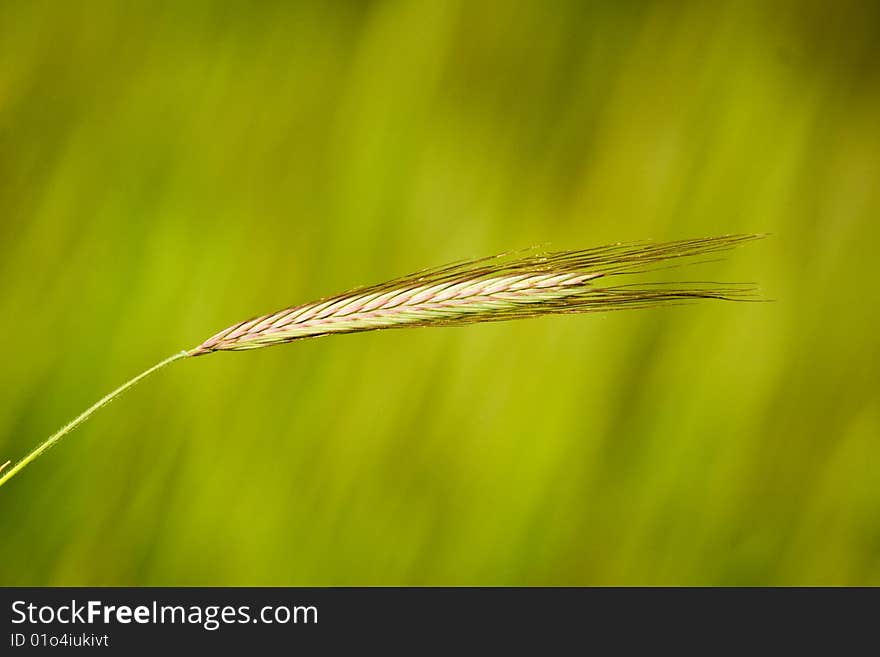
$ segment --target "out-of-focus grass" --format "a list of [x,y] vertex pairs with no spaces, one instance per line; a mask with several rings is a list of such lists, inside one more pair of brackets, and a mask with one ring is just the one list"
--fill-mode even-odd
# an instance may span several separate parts
[[221,354],[175,365],[108,408],[0,492],[0,585],[272,584],[880,584],[880,406],[876,245],[880,236],[880,23],[875,3],[423,3],[2,3],[0,9],[0,315],[5,346],[0,378],[0,462],[17,456],[126,377],[244,317],[450,260],[546,242],[565,249],[630,239],[669,239],[741,231],[772,231],[774,237],[693,272],[695,278],[760,281],[775,304],[707,304],[669,310],[328,338],[245,354]]

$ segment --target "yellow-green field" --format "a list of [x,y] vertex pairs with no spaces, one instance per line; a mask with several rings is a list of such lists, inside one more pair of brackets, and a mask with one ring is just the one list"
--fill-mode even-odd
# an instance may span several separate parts
[[330,337],[245,353],[220,353],[175,364],[112,404],[0,490],[0,585],[647,585],[880,584],[880,267],[880,7],[874,2],[460,2],[3,2],[0,13],[0,460],[15,459],[128,376],[238,320],[447,261],[544,243],[563,250],[637,239],[667,240],[737,232],[772,232],[772,236],[686,273],[697,280],[756,281],[771,304],[702,303],[680,308]]

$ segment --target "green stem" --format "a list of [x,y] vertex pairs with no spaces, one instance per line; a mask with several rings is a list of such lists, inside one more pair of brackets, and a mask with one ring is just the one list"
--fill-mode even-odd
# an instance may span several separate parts
[[54,445],[64,436],[86,420],[96,411],[105,406],[121,394],[151,374],[173,362],[189,355],[187,351],[182,351],[158,363],[125,383],[105,396],[40,444],[8,470],[4,471],[5,466],[9,463],[4,464],[0,469],[3,474],[0,478],[0,486],[2,486],[20,471]]

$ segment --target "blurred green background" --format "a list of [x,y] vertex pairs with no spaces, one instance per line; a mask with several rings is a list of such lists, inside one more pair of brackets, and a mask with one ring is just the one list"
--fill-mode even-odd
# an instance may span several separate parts
[[458,2],[108,2],[3,2],[0,7],[0,332],[6,346],[0,376],[0,461],[16,458],[113,387],[160,359],[247,317],[444,262],[548,242],[555,248],[582,248],[615,241],[771,231],[774,236],[689,272],[687,278],[759,282],[772,304],[705,303],[683,308],[336,337],[176,363],[113,404],[0,490],[0,583],[7,585],[271,585],[880,584],[880,389],[877,243],[880,233],[880,9],[876,2]]

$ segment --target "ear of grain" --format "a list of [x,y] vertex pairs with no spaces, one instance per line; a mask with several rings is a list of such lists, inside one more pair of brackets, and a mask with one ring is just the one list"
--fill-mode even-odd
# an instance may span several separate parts
[[747,287],[712,284],[616,284],[620,276],[645,273],[668,266],[667,261],[681,263],[718,253],[759,237],[755,235],[730,235],[718,237],[659,243],[616,244],[592,249],[527,255],[513,253],[460,262],[404,276],[378,285],[364,287],[241,322],[219,332],[188,353],[195,356],[216,351],[236,351],[253,349],[310,337],[384,329],[458,325],[550,315],[653,307],[704,299],[734,300],[747,298],[752,291]]
[[383,329],[457,325],[559,314],[656,307],[704,299],[736,300],[749,298],[753,290],[745,286],[708,283],[616,284],[617,277],[644,273],[715,254],[761,236],[755,235],[731,235],[673,242],[618,244],[584,250],[525,255],[521,252],[466,261],[419,272],[373,286],[361,288],[231,325],[192,350],[175,353],[112,391],[38,445],[8,470],[9,460],[0,466],[0,487],[83,422],[144,378],[180,359],[220,351],[248,350],[310,337]]

